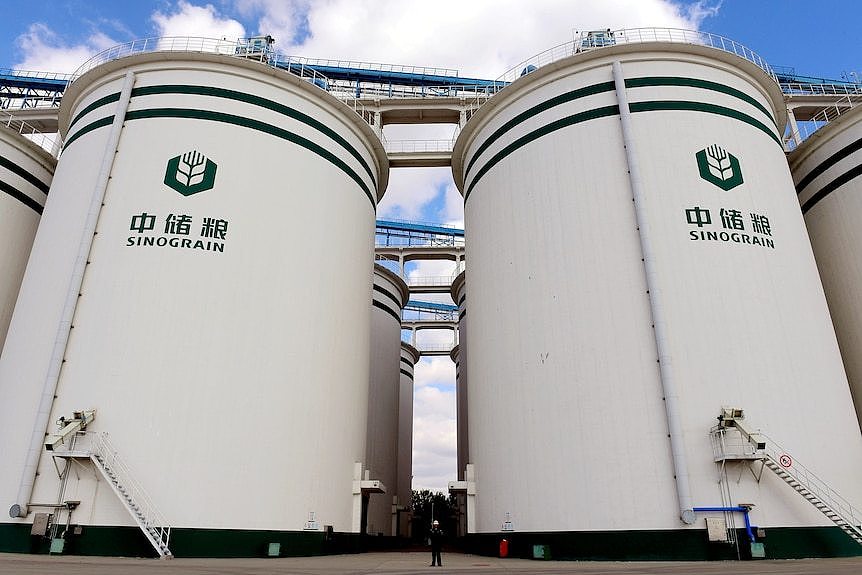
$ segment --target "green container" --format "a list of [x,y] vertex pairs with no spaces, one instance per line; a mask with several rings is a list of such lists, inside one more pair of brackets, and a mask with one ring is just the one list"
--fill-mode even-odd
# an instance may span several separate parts
[[281,543],[277,542],[273,542],[268,544],[268,548],[267,555],[269,557],[279,557],[280,553]]
[[51,540],[49,554],[61,554],[64,552],[65,544],[65,539],[59,538],[55,538]]
[[765,547],[763,543],[755,542],[750,543],[751,553],[751,557],[754,559],[762,559],[766,557],[765,551]]
[[548,560],[551,558],[549,545],[542,545],[538,544],[533,546],[533,559],[539,559]]

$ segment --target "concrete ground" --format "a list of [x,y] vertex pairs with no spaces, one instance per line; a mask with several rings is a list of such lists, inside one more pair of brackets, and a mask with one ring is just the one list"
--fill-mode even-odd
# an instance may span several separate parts
[[862,571],[862,557],[855,558],[767,561],[721,562],[572,562],[502,559],[452,553],[443,553],[443,567],[429,568],[430,553],[405,553],[391,552],[304,558],[252,559],[178,559],[168,560],[7,554],[0,554],[0,575],[137,575],[148,574],[171,575],[314,575],[382,574],[397,575],[428,574],[472,574],[492,573],[521,574],[648,575],[671,574],[690,575],[761,574],[808,575],[814,574],[859,575]]

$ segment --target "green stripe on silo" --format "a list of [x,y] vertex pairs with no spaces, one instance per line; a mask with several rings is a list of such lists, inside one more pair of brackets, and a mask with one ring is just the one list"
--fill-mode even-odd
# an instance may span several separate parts
[[391,299],[399,309],[402,305],[400,299],[396,296],[384,288],[377,285],[373,285],[373,290],[385,295]]
[[810,197],[802,206],[802,214],[806,213],[824,198],[850,181],[862,175],[862,164],[860,164],[836,178]]
[[277,112],[307,125],[317,130],[339,144],[359,162],[370,177],[375,186],[377,185],[376,177],[370,167],[361,155],[346,139],[331,128],[311,116],[283,104],[255,95],[227,89],[208,86],[180,85],[161,85],[136,88],[132,90],[132,97],[159,94],[188,94],[210,96],[244,102]]
[[775,123],[773,115],[768,109],[755,99],[742,91],[719,83],[700,79],[681,77],[641,77],[637,78],[626,79],[625,84],[627,88],[668,86],[679,86],[700,88],[721,93],[735,97],[751,104],[760,110]]
[[109,126],[114,122],[114,115],[112,115],[95,121],[85,126],[64,141],[63,151],[65,151],[70,145],[72,143],[80,137],[98,128]]
[[758,120],[734,109],[707,103],[690,101],[648,101],[631,103],[629,107],[632,112],[661,111],[696,111],[719,115],[735,119],[755,127],[768,135],[783,149],[783,145],[780,137],[766,125]]
[[[126,115],[126,121],[141,119],[162,118],[171,118],[194,119],[219,122],[248,128],[275,136],[303,147],[325,159],[340,169],[359,185],[376,211],[376,202],[370,188],[356,172],[342,160],[333,153],[318,144],[298,135],[278,127],[256,120],[234,115],[206,110],[174,108],[157,108],[155,109],[130,111]],[[66,143],[65,149],[82,135],[97,128],[109,125],[113,122],[113,115],[83,127],[70,138]]]
[[617,105],[612,105],[583,112],[554,121],[515,140],[489,159],[477,173],[465,192],[465,203],[469,198],[470,194],[478,181],[495,165],[512,153],[531,142],[551,133],[570,126],[590,120],[619,114],[619,109]]
[[570,102],[591,95],[614,91],[614,82],[602,82],[562,94],[528,109],[512,118],[495,131],[479,146],[465,169],[464,176],[466,178],[477,159],[491,144],[517,125],[542,112],[565,103]]
[[[255,95],[227,89],[209,86],[187,85],[157,85],[134,88],[131,93],[132,98],[143,96],[170,94],[180,94],[209,96],[247,103],[270,110],[294,119],[315,129],[336,142],[355,158],[370,177],[376,188],[377,184],[376,177],[368,164],[358,151],[343,137],[334,130],[318,120],[304,113],[283,104]],[[98,108],[119,100],[119,92],[97,99],[77,114],[70,125],[70,129],[82,116]]]
[[18,201],[34,210],[37,214],[42,214],[43,208],[40,204],[19,190],[7,183],[0,180],[0,190]]
[[69,130],[86,114],[101,107],[113,102],[118,102],[121,94],[117,92],[103,97],[96,100],[82,109],[73,119],[69,126]]
[[34,175],[22,167],[14,163],[10,160],[4,157],[0,156],[0,167],[6,168],[13,173],[19,176],[47,195],[49,190],[49,186]]
[[[542,112],[565,103],[570,102],[591,95],[614,91],[614,82],[602,82],[562,94],[534,106],[512,118],[491,134],[477,149],[468,163],[464,173],[465,181],[478,158],[491,144],[517,125]],[[626,88],[670,86],[682,86],[699,88],[732,96],[756,107],[764,113],[775,123],[773,116],[764,106],[747,94],[735,88],[711,81],[694,78],[664,76],[666,77],[640,77],[625,79]]]
[[[551,133],[566,127],[589,120],[619,114],[618,106],[614,105],[583,112],[558,120],[531,132],[514,141],[494,155],[477,173],[466,189],[465,196],[465,203],[469,198],[470,194],[477,183],[491,168],[513,152],[531,142]],[[752,117],[733,109],[706,103],[685,101],[649,101],[632,103],[628,106],[632,112],[669,111],[694,111],[718,115],[735,119],[761,130],[783,148],[780,138],[767,126],[758,120]]]
[[400,314],[393,310],[385,304],[376,300],[372,300],[372,304],[373,306],[386,312],[394,318],[400,323],[401,322],[401,318]]
[[862,137],[842,148],[824,160],[803,177],[796,186],[797,194],[799,194],[817,177],[823,173],[829,168],[858,150],[862,149]]

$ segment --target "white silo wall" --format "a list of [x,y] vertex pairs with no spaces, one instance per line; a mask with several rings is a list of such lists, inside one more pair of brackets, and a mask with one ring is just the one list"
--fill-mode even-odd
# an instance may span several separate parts
[[374,264],[371,322],[371,360],[368,399],[368,417],[366,439],[366,464],[372,479],[381,481],[386,488],[386,493],[370,495],[367,520],[367,534],[393,535],[393,499],[397,490],[397,457],[398,453],[400,366],[401,350],[400,340],[401,322],[401,310],[408,300],[408,287],[402,278],[378,264]]
[[0,281],[0,351],[3,346],[35,234],[47,196],[56,161],[51,155],[22,136],[4,126],[0,126],[0,268],[3,272]]
[[[476,113],[460,134],[453,157],[455,179],[466,198],[465,213],[470,291],[471,333],[468,368],[470,457],[475,467],[477,532],[498,532],[509,513],[515,531],[587,531],[704,529],[702,516],[691,527],[681,523],[649,299],[661,296],[666,360],[678,387],[681,434],[694,507],[722,504],[709,436],[722,404],[744,408],[750,425],[762,429],[851,501],[862,502],[862,446],[833,329],[780,140],[784,121],[781,93],[762,70],[737,57],[705,47],[654,43],[607,48],[556,62],[515,81]],[[732,503],[753,502],[752,521],[762,527],[825,526],[832,523],[768,471],[759,483],[747,471],[730,484]],[[621,61],[634,134],[628,150],[639,167],[656,293],[649,295],[612,72],[613,61]],[[737,158],[744,182],[726,191],[700,175],[696,154],[716,144]],[[739,210],[745,231],[733,236],[722,227],[721,210]],[[768,218],[770,233],[754,233],[752,215]],[[737,168],[721,164],[723,183],[733,183]],[[841,457],[823,446],[829,440],[841,446]]]
[[834,324],[856,407],[857,417],[862,418],[862,289],[862,267],[859,260],[859,254],[862,247],[862,233],[855,219],[862,208],[862,167],[862,113],[855,107],[823,127],[799,146],[789,157],[795,184]]
[[468,405],[467,363],[467,321],[465,272],[461,272],[452,283],[451,295],[453,300],[458,307],[458,344],[453,350],[451,357],[455,364],[456,374],[456,417],[457,443],[456,447],[457,461],[457,480],[464,480],[466,465],[471,462],[469,458]]
[[[364,462],[369,360],[370,283],[367,263],[372,260],[377,191],[385,188],[388,167],[379,143],[368,126],[342,103],[299,78],[254,62],[205,54],[157,53],[129,57],[100,66],[75,81],[64,96],[60,119],[66,142],[25,279],[0,376],[4,400],[0,412],[14,434],[4,434],[4,458],[8,464],[0,482],[2,500],[12,504],[18,490],[36,403],[48,366],[87,211],[105,153],[114,158],[50,416],[51,423],[75,410],[97,409],[90,432],[108,432],[116,450],[174,528],[299,531],[314,512],[316,523],[344,532],[357,530],[354,462]],[[61,497],[82,501],[71,522],[92,525],[134,525],[103,479],[90,472],[71,476]],[[134,88],[115,154],[106,148],[121,90],[128,72],[133,73]],[[32,500],[56,500],[59,483],[50,457],[42,456]],[[201,161],[190,179],[182,173],[196,151],[218,168]],[[169,216],[189,216],[190,228],[166,228]],[[224,237],[206,237],[219,219],[228,225]]]
[[420,357],[418,350],[411,345],[402,341],[400,347],[400,366],[399,371],[400,377],[398,399],[398,432],[396,494],[398,498],[398,535],[402,537],[408,537],[410,533],[409,508],[412,501],[412,479],[413,415],[414,383],[414,368]]

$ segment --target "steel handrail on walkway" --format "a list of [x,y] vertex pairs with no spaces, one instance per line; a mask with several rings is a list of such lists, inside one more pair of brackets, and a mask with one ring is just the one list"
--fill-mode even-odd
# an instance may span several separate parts
[[784,139],[785,148],[788,152],[793,150],[798,146],[797,141],[801,142],[805,140],[815,132],[840,116],[845,115],[857,105],[862,103],[862,93],[849,94],[835,103],[824,108],[805,121],[797,121],[798,132],[791,131]]
[[400,153],[404,154],[423,153],[451,153],[453,149],[453,143],[451,139],[439,139],[437,140],[389,140],[385,142],[385,150],[387,154],[391,154]]
[[58,135],[44,133],[38,129],[24,121],[16,119],[14,115],[4,111],[0,110],[0,125],[23,136],[38,146],[44,149],[56,158],[59,154],[61,146],[61,142]]

